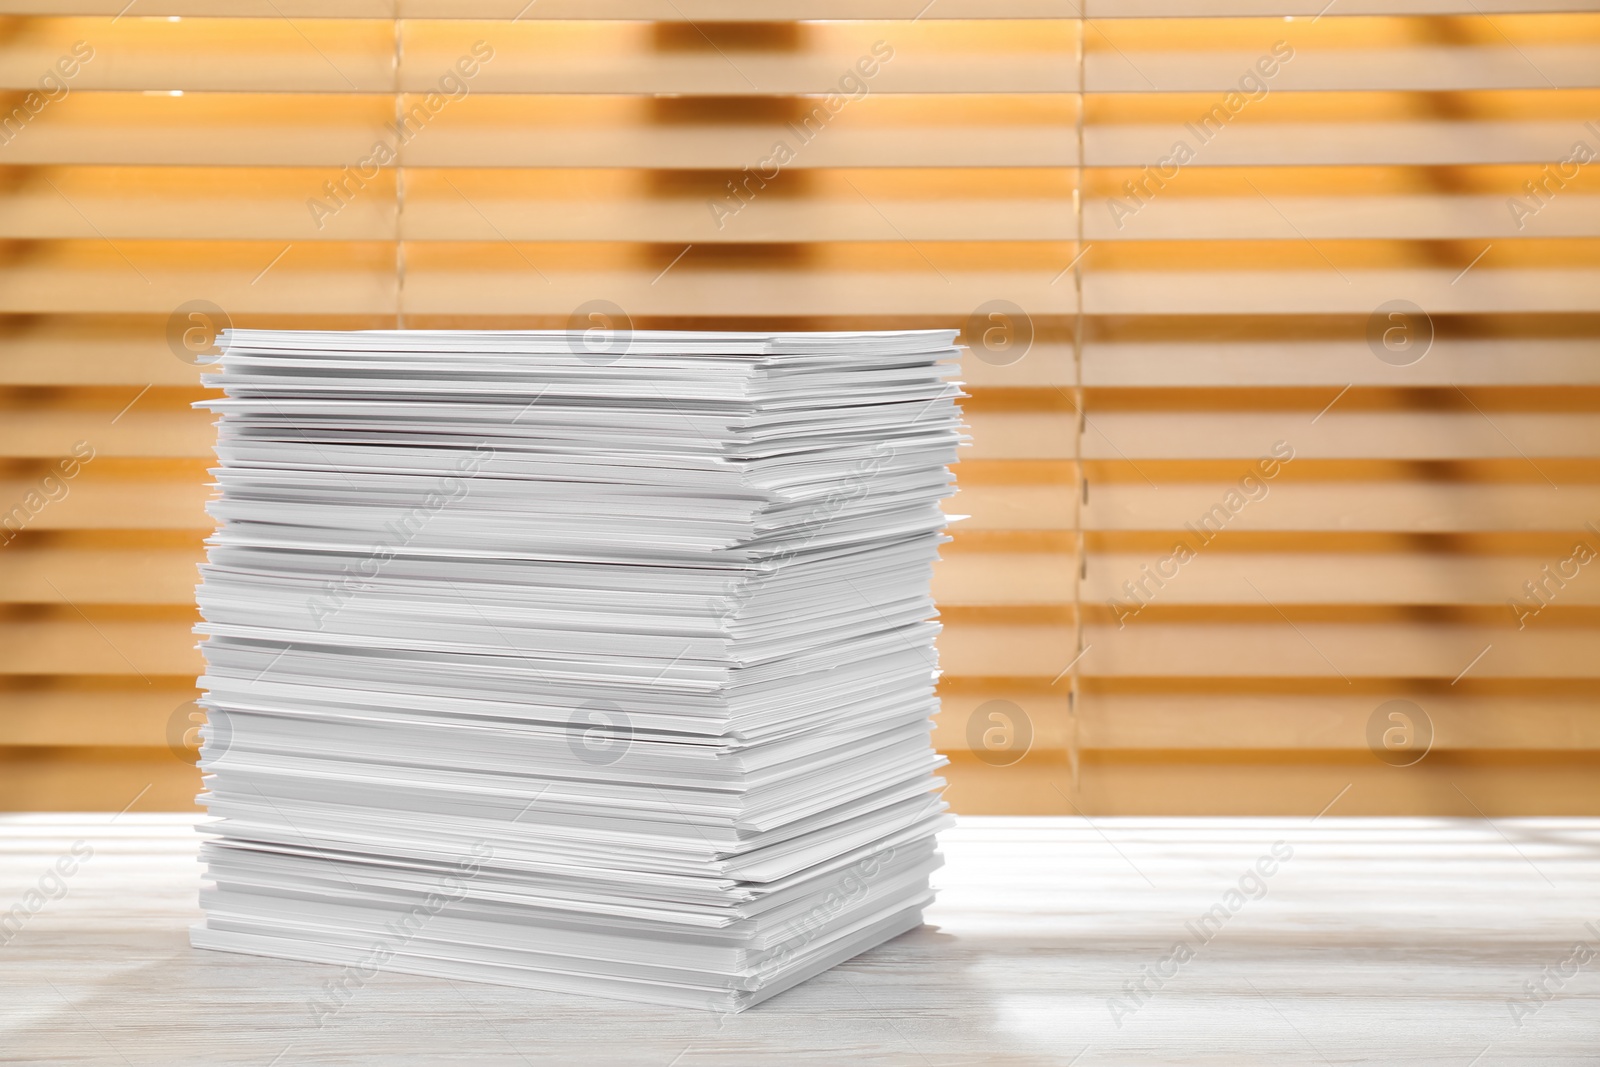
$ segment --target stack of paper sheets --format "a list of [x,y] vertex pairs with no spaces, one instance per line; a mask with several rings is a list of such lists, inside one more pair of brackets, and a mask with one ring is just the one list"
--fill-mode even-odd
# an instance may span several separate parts
[[243,330],[223,334],[218,398],[197,405],[219,413],[214,534],[198,591],[209,719],[202,751],[209,879],[194,945],[344,965],[315,1003],[332,1012],[377,968],[721,1010],[741,1010],[919,924],[939,858],[934,835],[946,822],[929,730],[937,708],[934,606],[928,593],[961,433],[952,331],[798,334],[638,332],[601,338],[569,332],[299,332]]

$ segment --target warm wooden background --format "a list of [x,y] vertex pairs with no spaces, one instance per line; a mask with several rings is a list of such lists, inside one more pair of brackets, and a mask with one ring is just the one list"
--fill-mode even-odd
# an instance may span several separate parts
[[[211,435],[194,366],[175,355],[166,335],[180,304],[210,300],[242,326],[552,327],[590,299],[613,300],[641,327],[965,326],[989,300],[1025,308],[1026,356],[966,360],[975,447],[960,469],[964,522],[936,581],[946,619],[941,730],[958,810],[1027,813],[1312,813],[1348,783],[1340,813],[1594,813],[1600,810],[1600,566],[1583,566],[1521,630],[1508,602],[1585,542],[1600,551],[1600,386],[1600,163],[1554,184],[1542,168],[1600,144],[1600,19],[1590,2],[1339,1],[1318,18],[1324,0],[1098,0],[1083,19],[1070,0],[765,0],[604,0],[490,0],[305,0],[124,0],[0,1],[0,81],[9,111],[81,40],[94,54],[0,149],[0,509],[22,501],[81,440],[95,455],[0,553],[0,809],[106,809],[187,807],[198,783],[183,742],[199,659],[189,631]],[[496,53],[360,195],[318,229],[306,205],[479,39]],[[1107,605],[1280,440],[1296,458],[1121,629]],[[1119,229],[1107,202],[1170,148],[1281,40],[1295,57]],[[1374,308],[1401,298],[1428,310],[1434,345],[1414,366],[1381,362],[1364,339]],[[1389,766],[1369,749],[1369,720],[1393,699],[1411,700],[1432,721],[1432,750],[1414,766]],[[807,145],[791,131],[879,40],[895,54]],[[783,138],[796,158],[720,229],[707,203]],[[1519,228],[1506,200],[1543,181],[1545,204]]]

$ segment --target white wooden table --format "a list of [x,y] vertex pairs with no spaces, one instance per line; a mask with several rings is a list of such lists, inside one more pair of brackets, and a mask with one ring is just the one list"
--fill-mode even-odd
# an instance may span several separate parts
[[[650,1064],[1082,1064],[1580,1064],[1600,1063],[1600,820],[1112,819],[967,819],[946,837],[942,895],[926,926],[741,1016],[720,1016],[380,973],[319,1029],[306,1005],[332,968],[191,950],[185,928],[196,919],[196,837],[186,816],[0,815],[0,914],[21,903],[20,927],[0,949],[0,1062],[67,1064]],[[77,844],[88,855],[60,885],[45,874]],[[1587,963],[1568,962],[1581,942],[1596,953]],[[1543,1000],[1529,999],[1525,983],[1544,982]],[[1248,877],[1263,855],[1271,875]]]

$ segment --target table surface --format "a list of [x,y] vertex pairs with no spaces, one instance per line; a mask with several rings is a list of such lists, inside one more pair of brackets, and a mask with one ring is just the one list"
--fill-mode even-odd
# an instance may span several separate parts
[[[741,1015],[724,1016],[380,972],[319,1028],[307,1004],[335,968],[190,949],[199,873],[192,815],[0,815],[0,917],[21,925],[0,948],[0,1062],[139,1064],[595,1063],[691,1067],[696,1064],[1246,1064],[1597,1064],[1600,1053],[1600,820],[966,818],[942,838],[948,861],[928,924]],[[60,882],[46,872],[77,852]]]

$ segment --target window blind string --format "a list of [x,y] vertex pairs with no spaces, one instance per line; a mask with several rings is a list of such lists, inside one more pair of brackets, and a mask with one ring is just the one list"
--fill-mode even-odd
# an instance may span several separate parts
[[[395,262],[395,326],[396,330],[405,328],[404,293],[406,274],[406,252],[402,225],[406,188],[405,168],[401,156],[405,149],[404,139],[396,137],[395,180],[396,184],[394,226]],[[405,119],[403,86],[400,80],[404,57],[403,34],[404,19],[397,17],[393,19],[394,48],[392,64],[393,76],[394,121],[396,130],[400,129]]]
[[1089,489],[1083,465],[1083,439],[1085,427],[1083,375],[1082,368],[1084,331],[1083,266],[1084,219],[1083,214],[1085,108],[1086,96],[1085,55],[1086,19],[1080,6],[1075,57],[1078,84],[1075,128],[1076,146],[1075,182],[1072,195],[1075,232],[1073,282],[1075,303],[1073,329],[1073,402],[1075,410],[1073,461],[1077,481],[1073,509],[1073,526],[1075,558],[1072,588],[1073,643],[1068,682],[1066,748],[1071,791],[1078,792],[1080,779],[1080,745],[1079,726],[1081,695],[1080,675],[1082,657],[1085,651],[1082,594],[1086,571],[1086,558],[1083,516]]

